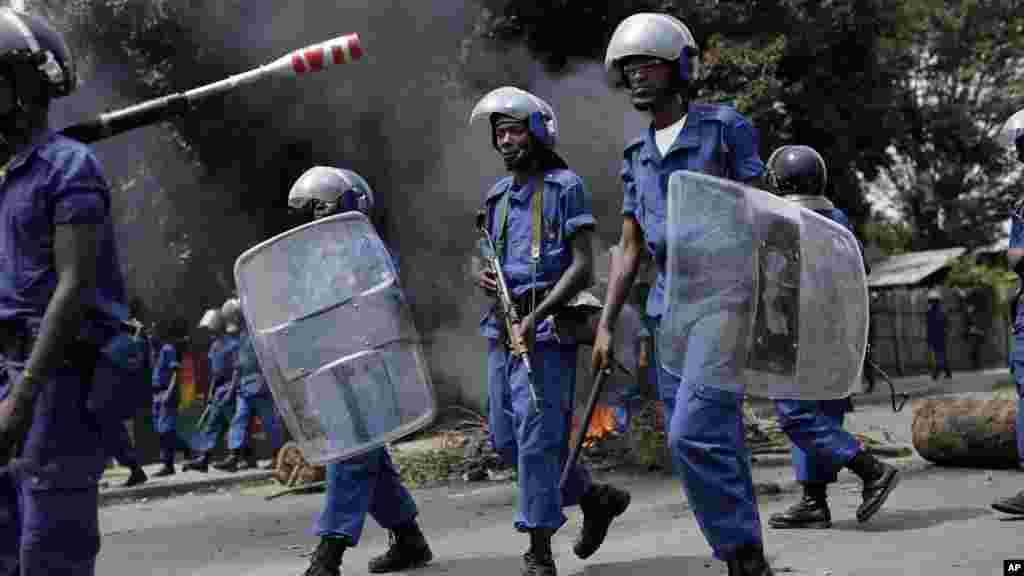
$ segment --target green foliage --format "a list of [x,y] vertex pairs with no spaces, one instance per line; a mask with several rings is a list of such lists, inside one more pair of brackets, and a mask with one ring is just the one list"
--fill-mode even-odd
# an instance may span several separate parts
[[977,287],[991,288],[1000,302],[1005,302],[1009,294],[1015,289],[1017,281],[1016,274],[1004,268],[997,268],[978,264],[968,257],[962,257],[953,264],[945,280],[945,285],[951,288],[959,288],[967,290]]
[[913,236],[913,230],[904,222],[897,222],[878,218],[863,224],[863,241],[867,244],[874,244],[885,254],[889,256],[908,252],[911,247]]

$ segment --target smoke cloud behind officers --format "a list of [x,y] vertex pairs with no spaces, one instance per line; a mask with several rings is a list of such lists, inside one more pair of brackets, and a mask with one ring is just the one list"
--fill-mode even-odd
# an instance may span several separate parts
[[0,477],[0,570],[1,574],[92,576],[101,542],[98,521],[98,483],[107,460],[100,433],[87,407],[87,387],[100,343],[78,339],[80,334],[98,335],[128,318],[125,291],[112,223],[110,188],[90,148],[54,133],[48,126],[49,103],[74,91],[77,81],[70,54],[60,36],[41,19],[4,8],[0,10],[0,155],[4,164],[0,190],[0,255],[0,356],[4,369],[0,375],[0,448],[9,467]]

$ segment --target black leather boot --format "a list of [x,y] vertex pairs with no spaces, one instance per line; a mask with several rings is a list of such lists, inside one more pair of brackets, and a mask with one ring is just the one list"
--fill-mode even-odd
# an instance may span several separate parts
[[864,523],[879,510],[899,481],[899,471],[893,466],[884,462],[862,450],[847,464],[848,468],[860,477],[863,482],[862,498],[863,500],[856,513],[858,522]]
[[310,565],[302,576],[340,576],[343,553],[348,546],[348,541],[344,539],[332,538],[322,538],[312,557]]
[[202,452],[198,457],[185,463],[181,468],[185,471],[193,470],[201,472],[208,472],[209,462],[209,458],[208,453]]
[[130,487],[144,483],[148,480],[148,477],[141,466],[136,465],[136,466],[132,468],[129,478],[121,486],[125,488]]
[[770,527],[782,529],[797,528],[822,529],[831,527],[831,516],[827,501],[827,484],[803,484],[803,496],[801,500],[782,513],[773,514],[770,518]]
[[558,576],[551,549],[551,539],[553,531],[549,529],[532,529],[530,533],[531,544],[529,550],[524,554],[522,576]]
[[389,536],[389,549],[382,555],[371,559],[368,564],[368,570],[372,573],[384,573],[402,571],[423,566],[430,562],[433,558],[432,553],[418,525],[414,520],[409,523],[391,530]]
[[213,467],[218,470],[226,472],[235,472],[239,470],[239,465],[242,459],[241,450],[231,450],[228,457],[224,460],[214,463]]
[[774,576],[774,574],[765,558],[762,545],[746,545],[738,549],[734,558],[727,560],[728,576]]
[[586,559],[598,550],[605,538],[610,524],[614,518],[622,514],[629,506],[631,499],[630,493],[609,485],[599,484],[593,484],[588,492],[580,500],[580,507],[583,514],[583,527],[574,545],[574,553],[581,559]]

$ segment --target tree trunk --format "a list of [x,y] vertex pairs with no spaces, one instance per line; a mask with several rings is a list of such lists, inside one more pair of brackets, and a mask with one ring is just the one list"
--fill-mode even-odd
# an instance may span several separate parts
[[923,458],[940,465],[999,469],[1016,467],[1018,462],[1016,439],[1017,400],[1008,398],[993,398],[991,394],[970,394],[931,398],[919,402],[914,408],[912,431],[914,447]]

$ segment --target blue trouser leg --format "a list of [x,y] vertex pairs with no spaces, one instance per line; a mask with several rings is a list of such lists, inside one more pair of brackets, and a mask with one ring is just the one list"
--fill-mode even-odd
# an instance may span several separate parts
[[803,483],[832,483],[837,480],[839,471],[860,451],[860,444],[854,436],[842,428],[849,405],[849,399],[822,401],[790,400],[776,400],[775,405],[780,426],[794,445],[791,449],[797,481]]
[[[107,456],[101,427],[83,408],[85,401],[81,373],[67,365],[56,368],[54,376],[41,383],[30,428],[19,459],[0,473],[0,576],[94,576],[95,560],[100,548],[98,508],[98,484]],[[7,396],[10,378],[0,377],[0,399]],[[25,365],[13,362],[19,371]],[[0,367],[7,362],[0,357]]]
[[561,508],[578,504],[580,498],[592,486],[589,470],[578,464],[570,474],[564,490],[558,490],[562,468],[569,455],[568,435],[571,429],[572,407],[575,386],[577,346],[538,341],[532,360],[543,380],[535,382],[542,407],[537,414],[530,414],[529,380],[523,362],[511,357],[501,344],[492,339],[489,344],[488,363],[491,438],[496,451],[508,465],[516,464],[518,472],[519,495],[515,526],[520,531],[536,528],[559,529],[566,520]]
[[677,377],[662,368],[660,385],[664,388],[671,383],[677,383],[674,408],[668,438],[677,469],[680,473],[686,495],[704,535],[719,560],[734,558],[738,548],[747,545],[762,545],[762,529],[753,484],[749,453],[746,446],[741,394],[725,390],[730,387],[735,388],[738,368],[719,352],[721,318],[715,315],[707,317],[696,324],[691,332],[686,358],[681,362],[674,358],[671,365],[683,367],[682,377]]
[[228,436],[228,447],[232,450],[241,450],[245,445],[251,411],[250,402],[251,398],[245,398],[237,395],[235,411],[230,424]]
[[1018,392],[1018,405],[1016,425],[1016,435],[1018,454],[1019,467],[1024,468],[1024,333],[1017,333],[1014,338],[1014,346],[1011,356],[1011,360],[1013,365],[1012,369]]
[[194,446],[197,451],[205,453],[212,451],[225,431],[235,411],[235,406],[232,400],[215,398],[202,428],[195,437]]
[[[660,317],[652,317],[645,314],[643,318],[646,327],[651,336],[651,347],[649,355],[649,377],[656,387],[658,398],[662,403],[664,412],[666,442],[668,438],[670,425],[675,409],[677,390],[680,384],[680,379],[671,376],[666,373],[667,379],[662,373],[658,359],[658,328],[660,321]],[[676,458],[671,458],[672,472],[677,475],[681,474]]]
[[270,437],[271,445],[275,450],[281,446],[281,429],[278,420],[273,400],[271,396],[267,395],[249,399],[251,412],[261,420],[265,429]]
[[386,449],[381,448],[347,461],[329,464],[327,468],[328,485],[324,508],[315,525],[316,535],[345,537],[353,547],[359,543],[367,513],[382,527],[389,530],[408,522],[417,516],[418,510],[411,494],[402,484],[400,477]]
[[138,461],[135,449],[131,442],[125,423],[115,420],[101,422],[103,442],[109,456],[115,459],[120,465],[130,468],[134,468],[138,465]]

